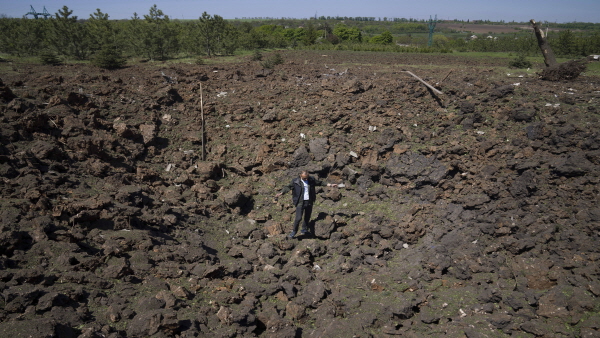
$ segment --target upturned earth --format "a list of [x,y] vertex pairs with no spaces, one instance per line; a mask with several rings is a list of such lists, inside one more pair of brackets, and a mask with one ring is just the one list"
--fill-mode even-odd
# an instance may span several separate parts
[[[600,146],[600,78],[583,75],[567,82],[541,81],[533,70],[507,70],[507,59],[479,59],[449,54],[443,55],[282,51],[284,63],[270,70],[249,59],[214,65],[143,63],[108,72],[82,63],[53,66],[20,63],[4,64],[0,84],[0,337],[360,337],[600,337],[600,211],[599,200]],[[313,213],[312,236],[288,237],[294,212],[290,196],[273,196],[303,169],[329,183],[344,183],[344,188],[320,188]],[[410,71],[444,93],[438,95],[405,71]],[[203,160],[202,120],[206,152]]]

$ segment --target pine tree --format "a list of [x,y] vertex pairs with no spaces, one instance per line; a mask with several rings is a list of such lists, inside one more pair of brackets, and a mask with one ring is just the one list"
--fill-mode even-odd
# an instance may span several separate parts
[[47,50],[45,50],[41,52],[39,57],[42,64],[47,65],[52,65],[54,66],[62,64],[61,60],[58,57],[53,51]]
[[80,60],[86,59],[90,52],[90,43],[89,34],[86,26],[77,21],[77,16],[70,16],[74,12],[69,10],[67,6],[63,6],[63,8],[56,13],[55,17],[49,20],[49,29],[47,41],[48,45],[52,47],[56,52],[69,57],[74,57]]
[[92,60],[92,64],[105,69],[114,69],[123,67],[126,63],[126,59],[122,55],[119,48],[113,44],[109,43],[105,43],[100,50],[96,54]]

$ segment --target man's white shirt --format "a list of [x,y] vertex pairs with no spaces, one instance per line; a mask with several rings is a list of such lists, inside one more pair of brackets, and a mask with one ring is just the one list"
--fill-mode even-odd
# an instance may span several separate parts
[[304,181],[305,180],[301,180],[303,184],[304,188],[304,200],[308,200],[310,199],[309,194],[309,187],[308,180]]

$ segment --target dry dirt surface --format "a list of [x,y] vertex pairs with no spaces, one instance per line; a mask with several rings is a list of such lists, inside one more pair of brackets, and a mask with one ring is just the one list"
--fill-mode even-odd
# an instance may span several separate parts
[[[85,65],[42,66],[16,63],[0,76],[0,336],[5,337],[453,337],[600,337],[600,245],[599,169],[600,165],[600,79],[582,76],[571,82],[543,82],[534,73],[506,74],[505,60],[473,60],[451,55],[283,52],[284,64],[263,70],[258,62],[244,61],[219,65],[167,64],[140,64],[109,72]],[[303,169],[330,183],[344,183],[345,188],[319,188],[311,226],[313,235],[288,238],[294,211],[290,196],[273,196]],[[444,93],[436,94],[403,70],[409,70]],[[202,114],[206,125],[206,159],[202,160]]]

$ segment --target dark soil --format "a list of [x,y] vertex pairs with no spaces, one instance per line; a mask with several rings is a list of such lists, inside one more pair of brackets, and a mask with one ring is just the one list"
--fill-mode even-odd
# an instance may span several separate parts
[[541,79],[550,81],[573,80],[586,70],[587,59],[582,59],[578,60],[572,60],[549,67],[543,70],[540,74]]
[[[141,64],[110,72],[79,64],[53,66],[15,64],[0,77],[0,294],[0,337],[424,337],[600,337],[600,245],[599,171],[600,167],[600,79],[583,76],[569,82],[547,82],[532,76],[506,76],[505,60],[475,60],[449,55],[285,52],[283,64],[269,70],[250,60],[221,65]],[[274,195],[303,169],[330,183],[345,183],[345,188],[321,188],[313,211],[312,235],[288,239],[294,210],[289,195],[274,200]],[[409,70],[445,93],[439,96],[402,70]],[[202,158],[202,110],[206,121],[206,161]]]

